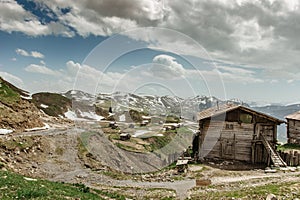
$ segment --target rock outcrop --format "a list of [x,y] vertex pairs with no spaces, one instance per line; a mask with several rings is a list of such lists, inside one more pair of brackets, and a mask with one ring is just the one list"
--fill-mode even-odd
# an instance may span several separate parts
[[25,131],[23,130],[38,127],[43,127],[44,125],[40,118],[42,114],[36,107],[36,106],[29,101],[30,98],[27,92],[18,88],[6,81],[0,77],[0,129],[9,129],[18,132]]

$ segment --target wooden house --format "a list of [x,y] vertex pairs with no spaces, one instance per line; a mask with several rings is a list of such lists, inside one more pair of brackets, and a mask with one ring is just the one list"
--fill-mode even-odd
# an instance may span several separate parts
[[287,135],[288,143],[293,144],[299,144],[300,146],[300,111],[299,111],[285,117],[287,121]]
[[[276,151],[275,147],[277,140],[277,126],[285,122],[273,117],[256,111],[242,105],[224,104],[207,109],[199,113],[198,117],[199,125],[199,132],[195,135],[193,143],[193,149],[199,149],[198,154],[200,158],[211,158],[225,160],[235,160],[256,163],[264,163],[269,165],[286,166]],[[199,146],[195,148],[195,144],[199,144]]]

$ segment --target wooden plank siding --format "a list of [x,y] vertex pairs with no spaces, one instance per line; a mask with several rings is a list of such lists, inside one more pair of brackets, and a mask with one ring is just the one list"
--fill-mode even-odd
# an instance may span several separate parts
[[[240,124],[237,122],[229,122],[211,121],[210,123],[206,122],[202,130],[203,134],[202,135],[206,137],[205,139],[205,143],[209,143],[210,145],[206,144],[206,148],[202,149],[205,151],[212,150],[208,154],[206,157],[209,158],[223,158],[240,160],[247,161],[251,161],[251,152],[252,144],[251,142],[253,138],[254,130],[254,124]],[[231,146],[231,152],[226,152],[226,146]],[[232,127],[232,129],[228,129],[228,126],[225,125],[230,125],[229,127]],[[214,144],[213,148],[211,149],[211,144]],[[215,144],[213,142],[217,141]]]
[[295,144],[300,144],[300,122],[299,120],[291,119],[287,119],[288,121],[288,134],[287,132],[288,139],[288,143]]

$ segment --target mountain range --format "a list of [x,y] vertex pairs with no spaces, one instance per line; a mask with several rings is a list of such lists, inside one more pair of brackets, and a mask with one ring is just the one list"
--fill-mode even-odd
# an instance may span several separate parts
[[[237,99],[227,100],[222,100],[212,96],[197,96],[183,99],[175,96],[165,96],[145,95],[117,92],[110,94],[98,94],[94,95],[77,90],[73,90],[63,93],[56,93],[42,92],[31,95],[27,92],[14,86],[0,77],[0,128],[4,128],[16,130],[22,130],[33,127],[44,126],[40,116],[46,115],[63,119],[80,120],[100,120],[104,119],[111,120],[119,120],[111,116],[116,115],[121,116],[128,111],[133,110],[149,116],[167,116],[172,115],[194,121],[196,120],[196,114],[203,110],[218,104],[229,103],[237,104],[247,106],[253,109],[270,115],[282,119],[289,114],[300,110],[300,104],[284,105],[251,106],[248,104]],[[285,131],[285,125],[279,128],[280,135],[284,135]]]

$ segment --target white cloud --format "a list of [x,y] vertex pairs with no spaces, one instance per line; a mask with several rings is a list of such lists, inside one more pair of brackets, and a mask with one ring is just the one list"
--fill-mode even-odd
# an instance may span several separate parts
[[107,72],[105,73],[93,67],[86,65],[82,65],[73,61],[68,61],[66,64],[66,70],[62,70],[64,71],[64,78],[74,82],[74,88],[92,93],[94,93],[96,89],[97,91],[97,87],[102,87],[103,90],[108,90],[112,91],[114,87],[118,84],[119,80],[121,80],[123,75],[122,73],[112,72]]
[[60,72],[53,70],[43,65],[31,64],[29,65],[25,68],[25,71],[30,72],[43,74],[57,76],[55,75],[60,75]]
[[23,56],[30,56],[30,54],[26,51],[22,49],[18,49],[20,48],[16,49],[16,53]]
[[92,11],[86,11],[86,16],[82,15],[80,15],[77,13],[69,13],[61,17],[61,19],[65,24],[69,24],[71,26],[75,29],[76,29],[77,33],[82,36],[85,37],[89,36],[90,34],[97,35],[105,36],[110,35],[117,32],[120,32],[137,27],[136,23],[133,21],[129,19],[120,18],[115,16],[109,17],[103,17],[97,16],[97,14]]
[[240,67],[239,68],[237,67],[222,66],[218,65],[217,68],[218,69],[222,71],[224,71],[228,73],[237,74],[245,76],[251,76],[255,74],[255,72],[251,70],[247,69],[244,69]]
[[0,76],[7,81],[17,86],[18,87],[22,87],[23,85],[24,84],[22,79],[16,76],[9,73],[0,71]]
[[[172,34],[168,31],[158,31],[154,33],[148,32],[140,33],[139,30],[129,36],[138,40],[147,42],[149,48],[161,49],[183,55],[191,55],[204,58],[211,58],[244,67],[262,69],[262,74],[252,73],[253,77],[263,75],[271,81],[277,79],[294,79],[294,74],[299,70],[300,62],[298,58],[300,53],[300,24],[296,22],[300,21],[300,13],[299,0],[269,0],[261,1],[239,0],[195,0],[191,1],[169,0],[156,1],[142,0],[120,0],[108,1],[89,0],[75,1],[67,0],[63,1],[59,0],[49,1],[35,0],[40,4],[45,4],[57,15],[58,21],[53,21],[47,24],[41,23],[34,14],[26,10],[15,1],[0,1],[0,30],[10,32],[19,31],[31,36],[48,35],[62,35],[70,38],[76,33],[84,37],[91,35],[97,35],[108,36],[121,31],[127,31],[139,27],[156,27],[173,30],[179,34]],[[70,8],[69,13],[62,13],[61,8]],[[33,54],[40,58],[41,55]],[[32,51],[27,53],[32,55]],[[281,74],[277,72],[285,71]],[[161,68],[165,70],[171,69]],[[234,73],[226,71],[230,74]]]
[[44,58],[44,55],[41,53],[36,51],[32,51],[31,54],[32,57],[37,58]]
[[44,58],[45,56],[41,53],[37,51],[33,51],[29,52],[23,49],[18,48],[17,50],[16,48],[16,53],[23,56],[38,58]]
[[174,57],[167,55],[161,54],[163,55],[158,55],[153,58],[153,65],[150,69],[150,71],[154,77],[155,76],[165,79],[175,79],[182,78],[185,74],[185,70],[183,66],[179,63],[178,63]]
[[62,35],[67,37],[70,36],[74,36],[74,34],[67,26],[63,25],[59,22],[51,22],[48,24],[42,24],[35,15],[27,11],[20,5],[16,1],[12,1],[8,0],[9,1],[0,1],[0,30],[5,31],[10,33],[13,32],[21,32],[31,36],[48,35],[52,34],[57,35]]

